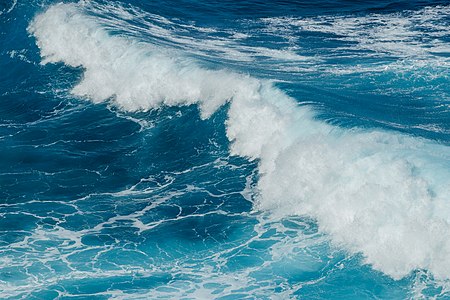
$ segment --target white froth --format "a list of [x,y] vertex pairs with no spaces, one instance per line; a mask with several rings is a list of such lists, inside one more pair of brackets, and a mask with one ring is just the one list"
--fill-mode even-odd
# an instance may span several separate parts
[[84,76],[73,90],[74,94],[87,97],[96,102],[109,100],[128,111],[153,109],[162,105],[180,105],[199,104],[202,118],[208,117],[226,102],[230,102],[226,133],[231,143],[230,147],[233,154],[259,160],[260,179],[258,185],[259,195],[254,206],[259,209],[272,211],[275,216],[308,215],[317,219],[322,231],[328,233],[334,243],[353,253],[363,253],[366,263],[398,280],[416,269],[427,269],[437,278],[446,279],[450,278],[449,172],[450,158],[448,148],[416,139],[390,133],[359,131],[345,131],[314,120],[311,112],[297,103],[271,84],[257,79],[223,70],[210,70],[200,67],[194,62],[176,53],[169,53],[148,44],[139,43],[129,38],[111,35],[76,4],[56,4],[35,18],[28,29],[35,37],[43,58],[42,64],[60,62],[84,69]]
[[275,49],[266,46],[244,45],[242,41],[252,36],[251,33],[245,34],[228,29],[205,27],[199,26],[190,22],[184,23],[179,19],[172,20],[139,9],[139,8],[116,3],[109,2],[93,6],[87,4],[85,8],[101,17],[97,19],[102,25],[117,31],[122,31],[129,35],[142,38],[145,40],[151,39],[169,44],[197,56],[208,57],[214,56],[219,57],[223,60],[238,62],[251,62],[256,63],[259,57],[264,57],[268,60],[282,60],[296,62],[306,62],[314,59],[299,55],[295,50],[290,47],[281,49]]
[[[325,71],[340,74],[366,72],[375,72],[386,71],[386,67],[393,72],[401,72],[413,68],[433,67],[438,68],[448,68],[450,61],[446,55],[442,56],[436,54],[449,54],[448,39],[450,33],[449,26],[450,6],[431,6],[414,11],[405,11],[388,14],[384,13],[376,13],[365,15],[333,15],[304,18],[290,17],[281,17],[265,18],[261,20],[265,25],[267,32],[285,39],[294,39],[294,43],[300,45],[304,43],[301,33],[306,34],[312,32],[323,35],[322,40],[326,47],[327,41],[333,41],[334,53],[339,53],[341,57],[353,58],[357,59],[375,57],[379,59],[391,58],[381,65],[374,64],[345,66],[337,65],[332,68],[328,65],[320,66]],[[341,45],[335,46],[337,40]],[[322,53],[316,53],[320,57]]]
[[43,58],[42,64],[62,61],[68,65],[75,67],[81,66],[85,69],[83,80],[71,91],[76,95],[89,97],[97,103],[111,98],[122,108],[129,111],[146,110],[163,105],[188,105],[196,103],[200,104],[202,117],[207,117],[215,111],[228,100],[247,89],[249,84],[258,85],[258,81],[224,71],[215,71],[199,68],[194,62],[178,57],[171,56],[147,44],[140,44],[126,38],[111,36],[88,17],[82,14],[77,6],[73,4],[59,4],[49,8],[46,13],[36,17],[29,29],[37,38],[37,42]]
[[11,2],[11,6],[8,8],[2,11],[0,11],[0,15],[4,14],[8,14],[13,11],[13,10],[17,4],[17,0],[14,0]]

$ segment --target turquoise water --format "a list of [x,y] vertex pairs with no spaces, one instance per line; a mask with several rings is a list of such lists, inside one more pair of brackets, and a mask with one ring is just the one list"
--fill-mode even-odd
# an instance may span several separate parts
[[446,1],[171,1],[1,1],[0,8],[0,297],[6,299],[448,299],[450,271],[450,98],[449,80],[450,50],[450,7]]

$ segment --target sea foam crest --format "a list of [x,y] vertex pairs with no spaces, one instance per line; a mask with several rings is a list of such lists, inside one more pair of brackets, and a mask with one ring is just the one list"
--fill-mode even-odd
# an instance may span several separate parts
[[281,217],[294,214],[311,216],[317,219],[321,230],[329,234],[332,241],[353,253],[361,253],[368,264],[398,280],[416,269],[427,269],[437,278],[450,279],[450,217],[449,172],[450,160],[448,148],[418,139],[385,132],[339,129],[315,120],[311,111],[305,107],[299,107],[295,101],[269,82],[224,70],[208,70],[179,54],[125,37],[111,35],[77,4],[58,4],[52,6],[33,20],[28,31],[34,35],[41,52],[42,64],[60,62],[84,69],[84,76],[71,92],[98,102],[109,100],[126,111],[146,110],[161,106],[199,104],[202,118],[207,118],[225,103],[229,102],[227,133],[232,154],[259,160],[259,194],[255,200],[255,208],[262,210],[270,210],[274,216]]
[[75,67],[82,66],[85,70],[83,79],[73,90],[74,94],[88,97],[96,102],[114,97],[117,104],[122,108],[130,111],[151,109],[163,105],[187,105],[195,103],[200,104],[202,117],[208,116],[227,100],[259,85],[258,81],[224,71],[213,71],[197,67],[193,62],[182,58],[165,54],[159,49],[124,38],[111,36],[101,28],[90,18],[82,14],[77,6],[73,4],[59,4],[52,7],[44,14],[37,17],[29,29],[37,38],[37,42],[43,57],[43,64],[61,61],[68,65]]

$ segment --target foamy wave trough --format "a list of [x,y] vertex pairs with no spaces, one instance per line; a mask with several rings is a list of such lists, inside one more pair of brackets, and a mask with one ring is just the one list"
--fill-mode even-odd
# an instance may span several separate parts
[[317,220],[322,231],[328,233],[333,242],[353,253],[361,253],[368,264],[396,279],[402,278],[415,269],[426,269],[439,279],[450,279],[450,191],[448,147],[392,133],[360,131],[346,131],[315,120],[311,111],[304,107],[298,107],[297,103],[269,82],[224,70],[207,70],[181,55],[124,37],[112,36],[77,4],[56,4],[35,18],[29,27],[29,32],[34,35],[41,52],[43,64],[60,62],[84,69],[84,78],[71,90],[74,94],[87,97],[95,102],[111,101],[126,111],[147,110],[165,105],[170,106],[198,104],[202,118],[207,118],[226,102],[230,103],[226,124],[231,153],[237,155],[259,160],[258,194],[255,198],[255,209],[269,210],[277,217],[295,214],[312,216]]

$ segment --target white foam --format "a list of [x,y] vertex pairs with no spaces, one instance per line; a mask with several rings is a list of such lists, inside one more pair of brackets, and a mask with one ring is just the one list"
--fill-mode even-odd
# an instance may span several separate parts
[[[387,14],[376,13],[364,15],[332,15],[300,18],[296,17],[277,17],[261,19],[266,28],[266,32],[287,39],[295,39],[291,42],[299,45],[303,44],[302,37],[311,32],[323,35],[322,40],[324,47],[334,47],[330,58],[334,58],[338,52],[340,57],[355,58],[357,62],[362,58],[377,57],[377,64],[349,65],[335,65],[332,69],[328,63],[320,67],[326,71],[339,74],[365,72],[383,72],[387,68],[394,72],[401,72],[413,68],[433,67],[438,68],[448,68],[450,61],[447,57],[435,55],[441,53],[449,54],[448,39],[450,33],[449,26],[450,6],[432,6],[413,11],[405,11]],[[317,56],[323,59],[328,59],[323,53],[319,52]],[[380,59],[385,61],[380,67],[379,63]]]
[[71,92],[99,102],[108,100],[127,111],[146,110],[161,106],[198,104],[203,118],[208,117],[226,102],[230,102],[226,131],[232,154],[259,160],[260,179],[257,186],[259,194],[255,199],[255,209],[272,211],[273,216],[308,215],[317,219],[321,230],[329,234],[333,242],[353,253],[361,253],[368,264],[398,280],[416,269],[427,269],[437,278],[450,279],[450,204],[449,177],[450,161],[448,147],[436,145],[425,141],[391,133],[360,131],[345,131],[314,120],[312,112],[298,104],[269,82],[224,70],[208,70],[177,53],[138,42],[130,38],[109,35],[94,19],[83,12],[83,8],[74,4],[56,4],[35,18],[28,29],[35,37],[43,58],[42,63],[63,62],[68,65],[83,67],[84,76]]
[[13,0],[10,7],[9,8],[2,11],[0,11],[0,15],[4,14],[8,14],[14,9],[17,4],[17,0]]
[[171,45],[193,55],[210,58],[219,56],[221,60],[244,63],[249,62],[256,63],[259,57],[265,57],[267,60],[274,61],[284,60],[299,63],[314,60],[313,58],[299,55],[292,47],[280,49],[275,49],[265,46],[248,45],[243,45],[242,41],[252,36],[251,33],[245,34],[226,28],[203,27],[191,22],[184,22],[178,19],[169,19],[140,9],[136,7],[117,3],[108,2],[100,4],[90,5],[90,3],[85,3],[84,8],[98,17],[97,21],[104,26],[113,30],[123,32],[127,35],[134,36],[146,41],[150,40],[165,44]]

